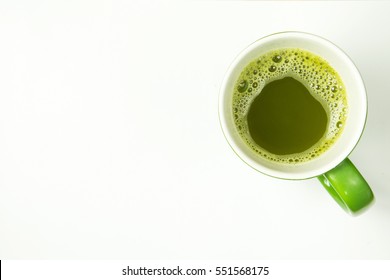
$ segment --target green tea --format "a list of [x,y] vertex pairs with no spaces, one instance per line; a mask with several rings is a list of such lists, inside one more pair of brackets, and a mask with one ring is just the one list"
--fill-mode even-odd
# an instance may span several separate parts
[[327,115],[325,110],[321,103],[312,96],[308,90],[303,84],[291,77],[285,77],[285,78],[273,81],[266,85],[261,92],[253,101],[249,109],[247,120],[250,135],[257,144],[273,154],[280,155],[299,153],[303,152],[308,149],[320,140],[325,134],[327,123]]
[[278,49],[265,54],[254,60],[245,67],[235,84],[232,107],[236,128],[241,137],[257,155],[273,161],[285,163],[301,163],[312,159],[320,155],[334,143],[342,132],[347,115],[347,99],[343,83],[338,73],[322,58],[310,52],[300,49]]

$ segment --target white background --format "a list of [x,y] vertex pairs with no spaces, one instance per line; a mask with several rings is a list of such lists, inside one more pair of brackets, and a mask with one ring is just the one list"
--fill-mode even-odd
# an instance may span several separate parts
[[[390,102],[390,41],[388,33],[390,2],[194,2],[190,3],[113,1],[76,1],[1,1],[0,6],[0,258],[132,259],[390,259],[390,243],[389,126]],[[370,184],[376,196],[376,202],[368,211],[357,217],[351,217],[344,213],[315,179],[303,181],[285,181],[266,177],[245,165],[228,146],[220,129],[217,112],[218,90],[226,70],[233,58],[246,46],[262,36],[285,30],[307,31],[328,38],[347,52],[359,68],[366,84],[369,100],[369,114],[365,134],[350,157]]]

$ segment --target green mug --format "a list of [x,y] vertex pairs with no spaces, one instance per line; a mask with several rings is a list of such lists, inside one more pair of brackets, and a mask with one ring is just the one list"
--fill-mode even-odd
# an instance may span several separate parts
[[[359,213],[374,201],[373,192],[364,178],[348,158],[349,155],[357,144],[364,130],[367,114],[367,98],[364,83],[357,68],[348,56],[339,48],[329,41],[316,35],[300,32],[283,32],[270,35],[256,41],[241,52],[230,65],[222,84],[219,97],[219,113],[220,123],[224,134],[229,144],[235,152],[242,160],[255,169],[267,175],[277,178],[295,180],[317,177],[328,192],[340,206],[350,214],[355,214]],[[237,130],[234,123],[232,107],[232,98],[235,84],[244,67],[261,55],[268,52],[280,48],[297,48],[309,51],[323,58],[338,72],[342,79],[346,90],[348,105],[348,116],[343,131],[331,148],[326,151],[317,158],[300,164],[282,164],[257,156],[242,139]]]

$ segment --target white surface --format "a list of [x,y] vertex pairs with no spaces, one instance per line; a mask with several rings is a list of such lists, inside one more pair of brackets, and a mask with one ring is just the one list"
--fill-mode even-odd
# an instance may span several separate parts
[[[389,144],[390,60],[390,41],[386,29],[389,25],[390,4],[386,2],[274,2],[238,2],[150,3],[110,1],[1,1],[0,9],[0,258],[189,259],[282,259],[373,259],[390,258],[390,229]],[[315,179],[293,182],[269,178],[248,167],[230,149],[220,129],[217,111],[218,91],[227,67],[240,50],[264,35],[283,30],[300,30],[320,35],[334,42],[349,54],[360,70],[368,90],[369,112],[366,130],[351,158],[369,182],[376,195],[376,203],[364,214],[353,218],[344,213]]]

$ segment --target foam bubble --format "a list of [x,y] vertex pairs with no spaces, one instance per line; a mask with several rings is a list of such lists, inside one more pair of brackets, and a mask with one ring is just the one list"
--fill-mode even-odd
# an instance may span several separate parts
[[277,69],[275,65],[271,65],[268,69],[270,72],[275,72]]
[[282,58],[280,55],[276,55],[271,59],[276,63],[277,63],[281,62]]

